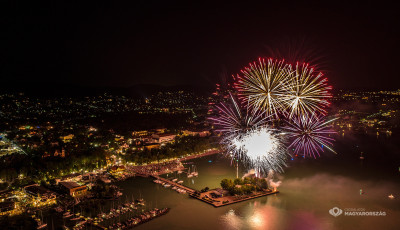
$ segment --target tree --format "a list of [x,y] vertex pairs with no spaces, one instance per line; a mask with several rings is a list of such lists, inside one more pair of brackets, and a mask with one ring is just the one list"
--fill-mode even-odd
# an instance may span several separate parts
[[221,187],[226,190],[232,190],[232,189],[235,185],[231,179],[223,179],[221,182]]
[[49,180],[50,185],[55,186],[57,182],[56,181],[54,178]]
[[261,186],[262,189],[268,189],[268,182],[264,179],[262,179]]
[[254,186],[244,185],[240,188],[242,188],[242,192],[246,194],[250,194],[254,189],[255,191]]
[[243,180],[239,178],[237,178],[234,180],[234,184],[237,185],[242,185],[243,184]]
[[251,178],[247,177],[245,177],[243,181],[243,184],[251,184]]
[[2,183],[0,183],[0,191],[3,190],[7,189],[9,184],[6,182]]
[[29,230],[30,229],[34,230],[37,228],[37,224],[35,220],[28,214],[27,213],[23,213],[23,214],[15,216],[6,216],[0,217],[0,229],[8,230],[25,229]]
[[237,195],[243,195],[244,193],[243,187],[236,187],[236,186],[232,189],[234,190],[230,193]]

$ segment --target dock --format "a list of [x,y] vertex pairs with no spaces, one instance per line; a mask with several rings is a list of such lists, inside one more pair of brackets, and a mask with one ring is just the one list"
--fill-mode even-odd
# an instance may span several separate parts
[[172,186],[176,186],[176,187],[184,190],[190,195],[194,194],[197,191],[193,189],[185,186],[181,184],[174,182],[165,178],[163,178],[159,176],[155,175],[150,175],[154,178],[158,180],[162,181],[171,185]]

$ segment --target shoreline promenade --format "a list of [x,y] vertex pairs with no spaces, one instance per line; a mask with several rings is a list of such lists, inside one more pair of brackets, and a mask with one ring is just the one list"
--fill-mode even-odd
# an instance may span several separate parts
[[[185,169],[183,165],[182,166],[182,162],[198,158],[216,154],[220,153],[222,151],[219,149],[212,149],[212,150],[202,153],[198,154],[194,154],[180,158],[171,160],[165,162],[159,163],[155,163],[144,165],[129,166],[128,164],[126,167],[127,171],[131,173],[134,173],[134,175],[145,177],[156,175],[160,175],[177,171],[182,171]],[[130,177],[127,177],[123,179],[126,179]]]

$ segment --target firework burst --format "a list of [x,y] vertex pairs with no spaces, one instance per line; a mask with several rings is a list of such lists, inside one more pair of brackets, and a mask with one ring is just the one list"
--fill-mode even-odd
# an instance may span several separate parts
[[234,96],[230,94],[230,104],[226,103],[221,103],[215,106],[218,112],[218,116],[210,118],[213,122],[219,132],[223,133],[224,136],[233,135],[237,133],[242,133],[249,129],[263,125],[267,122],[267,117],[262,113],[252,109],[248,108],[243,109],[234,97]]
[[258,175],[262,174],[266,175],[270,169],[279,172],[283,172],[283,167],[286,166],[287,150],[282,141],[282,137],[274,130],[266,126],[261,127],[255,128],[239,135],[228,137],[226,140],[229,152],[238,157],[242,162],[255,169]]
[[333,138],[329,137],[329,135],[337,133],[331,130],[330,123],[334,121],[335,119],[325,121],[324,117],[321,115],[318,116],[313,114],[312,115],[295,117],[289,121],[287,126],[283,129],[286,131],[288,138],[292,140],[291,145],[290,143],[289,148],[294,148],[294,153],[300,155],[313,157],[320,156],[319,152],[324,152],[324,148],[336,153],[332,148],[332,144]]
[[239,95],[252,107],[257,110],[259,109],[264,111],[269,116],[273,115],[277,117],[287,106],[287,84],[290,73],[290,67],[282,61],[279,61],[270,59],[266,60],[260,58],[258,62],[253,63],[240,72],[243,74],[237,76],[237,81],[235,85],[239,92]]
[[294,115],[298,116],[302,115],[303,116],[307,113],[312,113],[317,112],[325,114],[327,112],[323,109],[330,105],[328,99],[332,97],[330,93],[331,87],[327,83],[327,79],[323,77],[322,73],[314,74],[313,68],[309,68],[307,64],[300,65],[297,63],[295,71],[291,71],[291,76],[288,81],[287,93],[284,97],[288,98],[284,101],[288,102],[288,113],[290,118]]
[[[330,129],[330,124],[333,120],[325,121],[326,108],[329,104],[330,92],[331,88],[327,83],[327,79],[323,77],[322,73],[317,73],[306,64],[301,65],[297,64],[293,70],[292,65],[277,60],[260,58],[258,62],[251,63],[248,67],[241,71],[241,75],[236,76],[233,92],[236,88],[240,103],[230,94],[231,104],[222,103],[216,106],[219,116],[211,119],[219,132],[222,133],[221,143],[225,148],[225,152],[233,160],[237,160],[256,170],[258,174],[265,174],[270,170],[282,172],[288,155],[287,149],[294,148],[294,154],[316,157],[326,148],[333,152],[332,145],[333,139],[328,135],[336,133]],[[287,127],[281,127],[278,119],[282,119],[288,123]],[[288,148],[283,142],[287,140],[292,141]],[[275,128],[271,128],[270,123],[273,123]],[[281,132],[282,128],[286,133]]]
[[248,107],[242,108],[240,104],[230,94],[231,104],[221,103],[216,107],[218,110],[218,117],[211,118],[218,130],[222,135],[221,143],[226,149],[225,153],[233,160],[239,160],[248,167],[255,168],[258,174],[263,174],[270,169],[281,172],[285,165],[287,152],[281,140],[281,136],[274,130],[270,129],[267,124],[268,118],[264,113],[253,110]]

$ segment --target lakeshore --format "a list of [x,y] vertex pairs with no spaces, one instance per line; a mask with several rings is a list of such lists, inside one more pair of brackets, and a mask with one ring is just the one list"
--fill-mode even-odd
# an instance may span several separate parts
[[165,174],[172,173],[178,171],[184,171],[185,167],[182,162],[190,160],[208,156],[220,153],[222,151],[219,149],[212,149],[201,153],[188,155],[177,159],[170,160],[159,163],[160,162],[150,164],[142,165],[132,165],[128,164],[124,165],[125,171],[114,175],[117,181],[123,180],[135,176],[147,177],[155,175],[157,176]]
[[[264,196],[215,208],[210,204],[173,190],[172,186],[166,189],[162,184],[153,183],[154,178],[150,176],[146,178],[137,176],[113,183],[120,188],[123,195],[117,199],[95,202],[99,204],[88,209],[75,207],[75,211],[79,211],[85,216],[96,217],[100,210],[106,211],[132,200],[132,195],[135,199],[142,198],[146,201],[145,211],[157,208],[169,207],[170,211],[166,215],[154,219],[147,223],[136,226],[132,229],[143,230],[151,229],[160,230],[167,228],[176,229],[187,229],[189,225],[194,230],[207,229],[253,229],[260,225],[264,229],[287,229],[287,225],[282,227],[281,221],[292,224],[308,223],[310,214],[306,216],[296,216],[297,210],[308,204],[312,205],[317,211],[313,224],[321,229],[329,229],[330,224],[334,224],[335,219],[326,211],[332,208],[328,200],[320,193],[328,193],[334,196],[333,200],[338,203],[339,199],[337,193],[347,196],[361,207],[368,207],[367,199],[371,199],[371,194],[379,195],[373,186],[361,185],[346,177],[344,182],[351,182],[356,184],[350,186],[345,192],[338,191],[330,192],[335,190],[328,182],[327,186],[333,189],[328,191],[320,187],[315,187],[314,178],[320,178],[322,175],[309,175],[310,169],[316,170],[325,170],[315,163],[310,161],[304,166],[301,158],[295,158],[293,165],[297,170],[288,169],[283,185],[279,187],[279,194]],[[230,167],[230,160],[220,154],[216,154],[183,162],[186,167],[195,165],[199,173],[198,177],[188,178],[186,173],[172,173],[160,176],[164,178],[183,180],[183,185],[199,191],[207,186],[212,189],[220,187],[220,181],[225,178],[235,178],[237,169]],[[398,199],[389,200],[386,193],[377,198],[390,213],[394,215],[393,210],[398,203]],[[62,226],[63,222],[56,216],[47,216],[44,212],[44,222],[48,224],[48,229],[51,230],[52,218],[56,226]],[[341,184],[341,177],[336,176],[339,170],[326,169],[330,173],[321,177]],[[389,221],[380,223],[388,226],[394,226],[394,218],[389,216],[380,218]],[[269,222],[255,222],[264,216],[268,218],[274,216]],[[298,178],[303,178],[305,188],[298,188]],[[369,194],[360,196],[358,192],[359,187]],[[244,168],[239,167],[239,174],[242,175],[247,172]],[[126,217],[121,216],[121,222],[127,221]],[[378,218],[373,218],[373,222],[380,222]],[[312,196],[303,196],[308,192]],[[110,226],[104,222],[102,226]],[[351,219],[345,224],[350,225]],[[281,220],[273,222],[274,218]],[[142,213],[138,208],[137,213]],[[338,161],[337,167],[341,166]],[[118,217],[113,219],[119,221]],[[306,224],[300,226],[311,226]],[[125,216],[130,214],[122,214]]]

